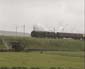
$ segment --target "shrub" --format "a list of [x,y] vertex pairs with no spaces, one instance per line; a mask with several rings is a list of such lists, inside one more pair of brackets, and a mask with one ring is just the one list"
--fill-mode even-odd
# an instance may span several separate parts
[[50,67],[50,69],[56,69],[56,67]]
[[32,67],[29,69],[41,69],[38,67]]

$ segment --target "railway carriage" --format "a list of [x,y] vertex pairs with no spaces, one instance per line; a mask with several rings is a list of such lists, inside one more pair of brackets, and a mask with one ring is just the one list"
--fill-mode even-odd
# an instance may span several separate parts
[[67,38],[78,39],[81,40],[79,39],[84,40],[85,40],[85,35],[77,33],[70,33],[58,32],[55,33],[55,32],[42,31],[32,31],[31,34],[32,37],[45,38]]

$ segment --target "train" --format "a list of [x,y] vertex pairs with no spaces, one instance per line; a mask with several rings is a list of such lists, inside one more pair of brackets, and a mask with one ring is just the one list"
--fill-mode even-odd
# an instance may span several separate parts
[[75,33],[71,33],[59,32],[54,32],[42,31],[32,31],[31,34],[32,37],[41,38],[59,38],[57,39],[64,38],[69,38],[74,39],[85,40],[85,34]]

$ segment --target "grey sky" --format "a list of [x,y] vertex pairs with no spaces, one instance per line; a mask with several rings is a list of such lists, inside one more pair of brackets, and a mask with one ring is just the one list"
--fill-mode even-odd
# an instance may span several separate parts
[[18,31],[22,31],[23,30],[23,26],[25,23],[26,27],[26,32],[30,32],[31,31],[34,24],[40,24],[44,26],[49,29],[51,29],[55,27],[57,32],[58,30],[59,32],[59,29],[61,26],[65,28],[64,31],[65,32],[80,32],[80,33],[84,32],[84,0],[0,0],[0,30],[6,30],[15,31],[15,27],[17,24],[18,28]]

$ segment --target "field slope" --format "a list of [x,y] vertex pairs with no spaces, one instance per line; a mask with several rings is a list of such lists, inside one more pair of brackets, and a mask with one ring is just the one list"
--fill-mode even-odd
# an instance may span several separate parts
[[3,37],[0,37],[0,50],[1,48],[5,48],[5,47],[2,41],[2,38],[10,45],[10,42],[13,41],[18,41],[22,43],[25,47],[26,48],[31,49],[29,48],[34,49],[42,49],[55,50],[53,51],[43,51],[41,54],[41,51],[36,51],[20,52],[0,52],[0,67],[5,67],[3,66],[9,67],[13,67],[11,66],[18,67],[16,66],[20,67],[18,66],[23,67],[21,66],[28,67],[30,69],[30,67],[39,67],[41,69],[49,69],[49,67],[56,67],[57,69],[61,69],[59,68],[57,67],[63,67],[62,69],[84,69],[84,56],[85,58],[84,52],[85,48],[84,41],[82,40],[65,39],[56,39],[40,38],[24,37],[3,36]]
[[[8,42],[9,45],[11,41],[18,41],[21,42],[25,46],[25,48],[28,48],[29,49],[29,48],[33,48],[33,49],[52,49],[52,50],[58,50],[58,51],[84,51],[84,48],[85,48],[84,41],[83,40],[73,40],[73,39],[50,39],[50,38],[32,38],[32,37],[17,37],[17,38],[16,37],[3,37],[5,41]],[[2,44],[2,42],[0,41],[0,47],[4,47],[4,44]],[[1,38],[0,38],[1,41]],[[3,46],[2,46],[3,45]]]
[[13,66],[17,67],[15,66],[24,66],[29,68],[30,67],[40,67],[40,69],[48,69],[50,67],[57,67],[55,68],[60,67],[64,67],[65,69],[69,69],[71,67],[74,69],[84,69],[84,53],[82,52],[64,52],[60,51],[58,52],[54,51],[56,52],[45,52],[42,54],[39,53],[41,52],[28,52],[30,53],[22,52],[6,52],[0,53],[0,66],[6,66],[10,67],[11,66],[12,67]]

